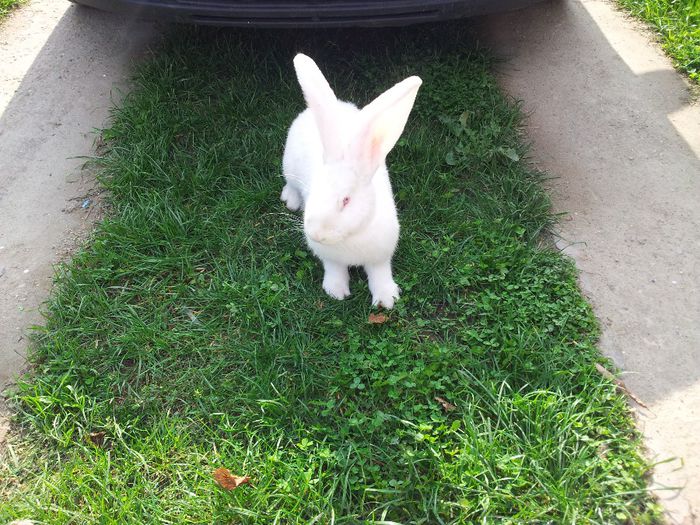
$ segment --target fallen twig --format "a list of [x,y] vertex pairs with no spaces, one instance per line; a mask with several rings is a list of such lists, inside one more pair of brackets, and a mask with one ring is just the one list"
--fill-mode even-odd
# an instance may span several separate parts
[[604,377],[612,381],[620,391],[626,395],[630,398],[636,403],[646,409],[650,408],[631,392],[626,386],[622,380],[618,378],[613,374],[601,365],[599,363],[595,363],[596,370]]

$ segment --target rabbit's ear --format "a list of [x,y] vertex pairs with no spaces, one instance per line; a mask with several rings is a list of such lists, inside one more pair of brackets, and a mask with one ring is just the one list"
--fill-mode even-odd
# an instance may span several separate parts
[[319,130],[324,149],[324,159],[339,158],[342,154],[342,146],[339,140],[339,134],[336,128],[337,117],[336,110],[338,103],[336,96],[322,73],[314,61],[306,55],[300,53],[295,56],[293,61],[298,81],[302,90],[305,100],[313,115]]
[[359,170],[362,177],[372,177],[377,170],[385,161],[387,155],[395,145],[402,133],[413,105],[422,80],[415,75],[400,82],[382,94],[361,110],[361,122],[358,134],[353,142],[352,151],[359,163]]

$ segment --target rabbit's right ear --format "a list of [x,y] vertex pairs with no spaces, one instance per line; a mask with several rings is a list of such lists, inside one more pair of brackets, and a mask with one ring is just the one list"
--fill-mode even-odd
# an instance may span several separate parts
[[293,61],[298,81],[303,93],[305,100],[313,115],[319,130],[324,149],[324,158],[328,160],[342,156],[342,145],[338,140],[339,134],[336,128],[337,116],[335,114],[338,103],[336,96],[322,73],[314,61],[306,55],[300,53],[295,56]]

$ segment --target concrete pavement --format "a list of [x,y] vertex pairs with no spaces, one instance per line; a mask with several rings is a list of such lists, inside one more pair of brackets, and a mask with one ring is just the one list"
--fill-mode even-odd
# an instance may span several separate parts
[[498,66],[501,83],[511,95],[522,100],[528,116],[527,135],[532,142],[533,161],[555,178],[551,183],[555,210],[566,214],[559,231],[558,245],[575,260],[580,273],[580,283],[602,324],[601,350],[624,371],[623,381],[649,409],[635,407],[650,455],[656,461],[672,460],[655,468],[654,483],[670,523],[693,524],[700,521],[700,105],[694,104],[687,85],[645,29],[604,0],[560,0],[537,5],[519,12],[480,19],[478,29],[484,40],[504,61]]
[[[39,307],[48,296],[54,265],[69,255],[100,213],[92,173],[81,168],[86,160],[79,157],[94,155],[94,130],[104,126],[114,97],[126,88],[133,62],[141,57],[157,34],[152,25],[123,19],[89,9],[77,7],[64,0],[32,0],[0,24],[0,228],[0,392],[24,367],[28,327],[41,321]],[[0,399],[0,442],[5,432]]]

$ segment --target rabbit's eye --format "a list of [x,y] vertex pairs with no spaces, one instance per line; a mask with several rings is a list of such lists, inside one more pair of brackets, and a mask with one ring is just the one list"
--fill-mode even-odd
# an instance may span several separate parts
[[350,202],[350,198],[347,196],[343,198],[342,203],[342,208],[345,208],[348,204]]

